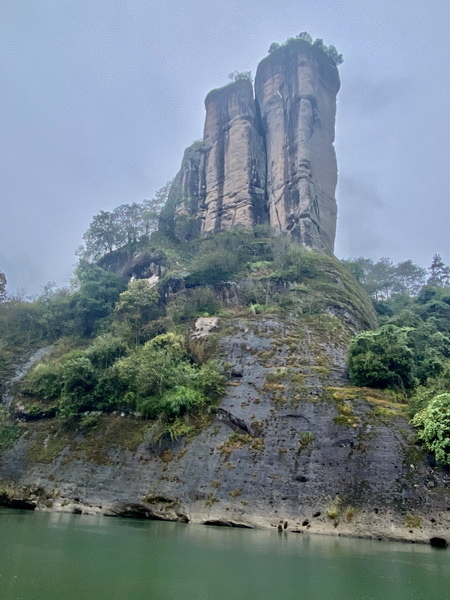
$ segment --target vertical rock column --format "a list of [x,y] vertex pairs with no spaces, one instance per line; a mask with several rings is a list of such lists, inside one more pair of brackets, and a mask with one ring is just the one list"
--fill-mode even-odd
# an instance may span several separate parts
[[337,167],[334,148],[334,133],[336,98],[340,83],[336,67],[317,49],[300,40],[278,49],[259,64],[255,80],[256,100],[259,106],[266,139],[267,163],[267,195],[270,214],[270,224],[281,232],[289,232],[293,238],[311,248],[333,254],[337,213],[335,197],[337,178]]
[[210,92],[205,101],[206,115],[203,144],[204,157],[204,203],[201,216],[203,233],[215,233],[228,230],[239,225],[249,228],[267,220],[265,192],[265,163],[264,142],[259,130],[260,124],[255,108],[252,84],[246,80],[240,80],[222,88]]

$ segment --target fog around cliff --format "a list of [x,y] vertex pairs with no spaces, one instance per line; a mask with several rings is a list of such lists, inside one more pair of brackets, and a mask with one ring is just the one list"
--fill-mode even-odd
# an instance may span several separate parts
[[426,267],[437,251],[450,263],[448,232],[450,207],[447,201],[450,125],[446,84],[450,6],[442,0],[426,3],[382,0],[367,6],[353,0],[338,3],[250,0],[245,4],[232,0],[222,7],[205,0],[183,5],[172,0],[89,1],[3,0],[0,9],[0,41],[3,59],[0,68],[1,127],[0,154],[0,222],[0,270],[6,273],[10,289],[24,287],[34,294],[49,279],[63,285],[69,278],[76,260],[74,253],[94,213],[148,198],[177,172],[184,148],[203,133],[204,97],[211,88],[227,83],[227,74],[236,70],[255,70],[273,40],[281,42],[305,29],[344,53],[336,128],[336,148],[339,168],[337,256],[390,256],[395,262],[409,258]]

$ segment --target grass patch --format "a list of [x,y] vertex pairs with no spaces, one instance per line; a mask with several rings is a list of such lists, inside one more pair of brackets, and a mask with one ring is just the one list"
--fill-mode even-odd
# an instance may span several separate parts
[[421,519],[418,515],[412,514],[406,514],[404,517],[404,522],[406,527],[411,529],[418,528],[420,527],[422,523]]
[[21,427],[17,423],[12,420],[8,414],[4,409],[0,407],[0,452],[9,448],[12,447],[21,435],[22,431]]

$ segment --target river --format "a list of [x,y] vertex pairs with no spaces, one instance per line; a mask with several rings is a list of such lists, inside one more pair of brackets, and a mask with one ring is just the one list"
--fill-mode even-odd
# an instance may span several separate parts
[[450,551],[432,549],[427,546],[266,531],[236,529],[52,513],[35,513],[0,509],[0,600],[426,600],[450,600]]

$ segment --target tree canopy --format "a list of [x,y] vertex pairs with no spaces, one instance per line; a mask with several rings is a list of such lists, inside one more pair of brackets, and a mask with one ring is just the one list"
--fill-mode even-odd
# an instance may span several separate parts
[[334,45],[326,46],[321,38],[317,38],[313,40],[312,36],[307,31],[300,33],[296,36],[289,38],[282,44],[273,41],[268,50],[269,55],[282,47],[301,40],[317,48],[325,55],[332,60],[333,63],[337,66],[343,63],[343,55],[339,52]]
[[167,200],[170,188],[172,182],[168,182],[157,191],[153,199],[145,200],[141,203],[121,204],[112,211],[102,211],[93,217],[91,224],[83,236],[84,244],[80,252],[81,258],[97,260],[104,255],[126,245],[133,245],[150,235],[158,226],[159,215]]

